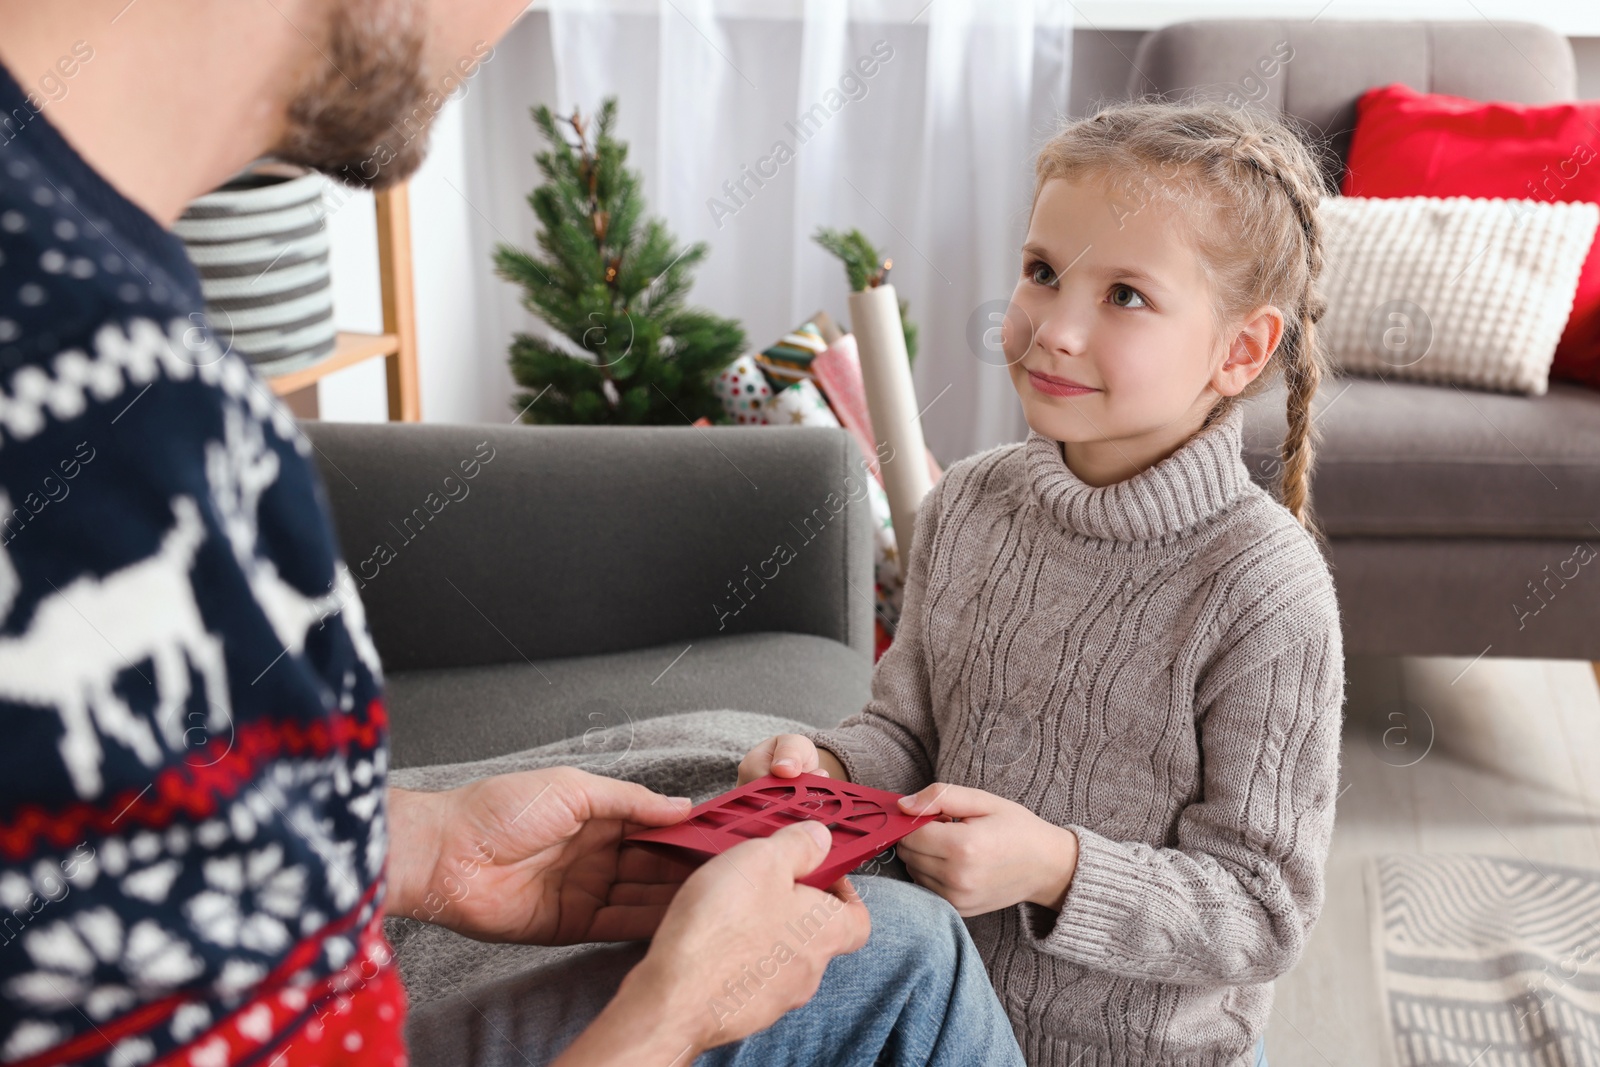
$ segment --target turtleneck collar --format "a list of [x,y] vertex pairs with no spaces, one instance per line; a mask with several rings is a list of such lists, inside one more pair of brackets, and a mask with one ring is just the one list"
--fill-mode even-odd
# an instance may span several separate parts
[[1047,514],[1069,533],[1096,540],[1135,543],[1165,540],[1190,529],[1232,505],[1252,484],[1242,453],[1244,405],[1234,404],[1224,415],[1192,437],[1173,454],[1128,479],[1103,487],[1089,486],[1067,466],[1058,441],[1031,430],[1025,444],[1026,475],[1033,495]]

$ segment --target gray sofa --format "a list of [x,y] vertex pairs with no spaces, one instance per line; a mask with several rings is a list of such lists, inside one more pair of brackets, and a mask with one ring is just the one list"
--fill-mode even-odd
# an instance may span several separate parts
[[829,727],[865,704],[871,683],[873,590],[870,510],[861,494],[856,445],[843,431],[806,428],[556,428],[308,423],[347,562],[357,576],[371,629],[385,666],[394,765],[401,767],[485,758],[587,733],[610,745],[633,721],[671,712],[725,707],[775,714]]
[[[1600,548],[1600,392],[1557,381],[1543,397],[1520,397],[1446,387],[1351,377],[1327,382],[1314,406],[1323,441],[1313,479],[1313,503],[1329,536],[1348,653],[1600,659],[1600,574],[1580,561]],[[1390,83],[1475,99],[1546,103],[1576,96],[1575,59],[1566,37],[1529,23],[1339,21],[1329,18],[1308,21],[1212,20],[1176,24],[1145,35],[1134,57],[1129,93],[1253,97],[1331,147],[1329,178],[1335,188],[1355,121],[1355,104],[1364,89]],[[1253,473],[1263,484],[1275,483],[1277,450],[1285,431],[1282,388],[1253,400],[1247,416],[1247,448]],[[1281,40],[1293,47],[1293,57],[1274,77],[1243,81]]]

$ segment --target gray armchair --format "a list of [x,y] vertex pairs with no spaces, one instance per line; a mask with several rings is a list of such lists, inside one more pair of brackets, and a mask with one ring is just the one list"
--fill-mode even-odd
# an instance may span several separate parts
[[859,451],[844,431],[812,428],[563,428],[305,423],[327,487],[344,555],[357,580],[386,673],[394,766],[411,766],[484,758],[676,711],[731,707],[831,726],[864,705],[871,689],[873,589],[870,511],[860,489]]
[[[1586,561],[1600,550],[1600,392],[1557,381],[1543,397],[1520,397],[1447,387],[1350,377],[1327,382],[1314,406],[1323,440],[1313,481],[1313,504],[1328,533],[1348,652],[1389,655],[1516,656],[1600,660],[1600,575]],[[1420,90],[1484,100],[1546,103],[1575,97],[1577,80],[1570,43],[1553,31],[1528,23],[1229,20],[1184,22],[1147,34],[1134,57],[1130,93],[1240,95],[1242,81],[1281,40],[1293,46],[1293,58],[1275,77],[1251,82],[1252,95],[1331,146],[1330,170],[1341,169],[1355,122],[1355,102],[1367,88],[1398,81]],[[1285,433],[1282,386],[1252,401],[1246,423],[1247,458],[1258,482],[1275,484],[1277,449]]]

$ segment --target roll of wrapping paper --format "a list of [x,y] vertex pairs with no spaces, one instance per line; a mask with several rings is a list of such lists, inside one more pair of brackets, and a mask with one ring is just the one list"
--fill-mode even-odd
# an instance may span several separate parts
[[862,376],[877,447],[890,446],[889,458],[881,464],[882,482],[889,501],[898,548],[899,572],[904,579],[919,505],[932,485],[896,293],[889,283],[849,294],[849,304],[853,334],[856,338]]

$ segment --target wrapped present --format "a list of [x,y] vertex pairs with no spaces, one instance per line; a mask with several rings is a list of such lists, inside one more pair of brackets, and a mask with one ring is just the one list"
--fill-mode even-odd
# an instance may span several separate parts
[[788,366],[769,363],[759,354],[756,360],[775,390],[780,390],[795,382],[804,380],[815,381],[815,374],[808,370],[799,370]]
[[776,384],[788,381],[808,380],[813,377],[811,366],[816,356],[828,347],[816,322],[809,320],[757,355],[756,361]]
[[765,404],[763,411],[764,420],[770,425],[797,425],[839,427],[839,421],[814,383],[809,379],[800,381],[776,391]]
[[761,425],[766,422],[762,408],[773,394],[773,389],[758,366],[753,356],[747,353],[724,369],[713,383],[714,390],[722,402],[725,411],[736,423]]

